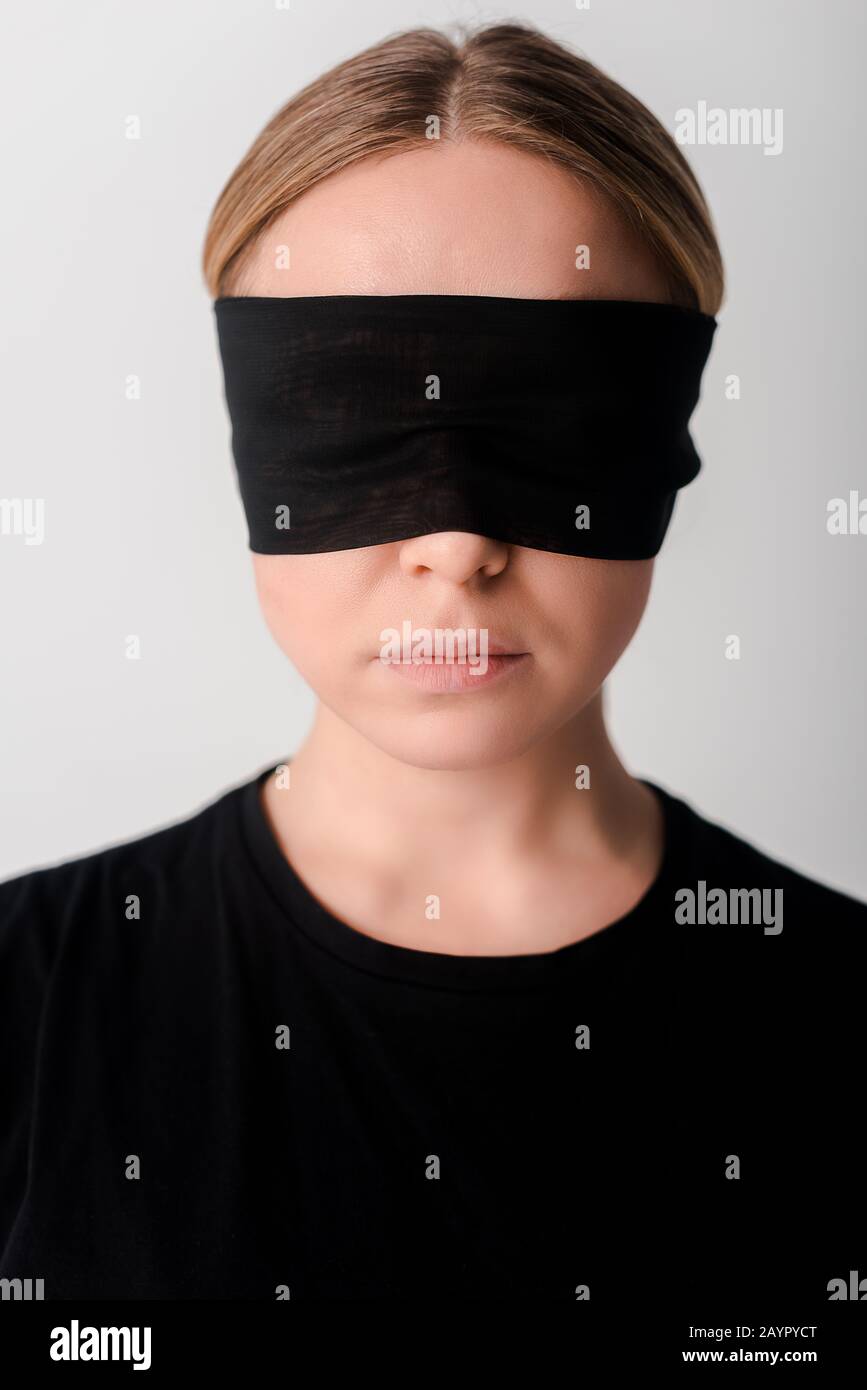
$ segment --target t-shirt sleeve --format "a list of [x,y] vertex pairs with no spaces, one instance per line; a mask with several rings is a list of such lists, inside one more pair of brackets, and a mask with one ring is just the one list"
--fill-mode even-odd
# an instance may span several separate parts
[[53,968],[57,955],[66,875],[56,870],[40,870],[0,883],[0,1254],[5,1248],[26,1186],[28,1149],[32,1120],[40,1036]]

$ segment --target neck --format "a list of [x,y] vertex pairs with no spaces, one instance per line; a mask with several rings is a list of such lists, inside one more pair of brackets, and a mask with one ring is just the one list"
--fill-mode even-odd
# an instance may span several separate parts
[[[599,855],[627,855],[656,813],[653,794],[628,773],[608,738],[601,689],[581,712],[519,757],[488,767],[455,770],[431,769],[406,764],[383,752],[324,705],[319,704],[311,730],[291,761],[291,789],[281,792],[270,778],[264,798],[272,823],[284,846],[292,844],[293,824],[304,838],[315,833],[321,843],[351,846],[353,856],[366,856],[371,862],[417,860],[427,846],[437,858],[451,850],[483,859],[509,855],[531,855],[560,847],[589,862]],[[590,790],[576,790],[577,766],[589,767]]]

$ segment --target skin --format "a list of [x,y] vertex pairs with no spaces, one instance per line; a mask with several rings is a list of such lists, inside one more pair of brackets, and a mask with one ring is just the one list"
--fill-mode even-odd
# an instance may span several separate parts
[[[252,556],[263,616],[275,640],[320,698],[312,728],[292,759],[289,791],[267,780],[263,807],[281,849],[311,893],[337,917],[367,935],[411,949],[472,955],[514,955],[552,951],[607,926],[638,903],[657,876],[663,851],[663,816],[655,794],[629,774],[607,737],[602,684],[638,627],[648,597],[654,561],[607,561],[532,550],[458,531],[426,535],[374,547],[312,555]],[[602,196],[554,165],[511,147],[464,140],[361,161],[307,191],[260,236],[230,293],[264,295],[443,293],[537,298],[590,297],[668,301],[665,279],[650,254]],[[484,689],[440,694],[418,689],[378,662],[379,633],[409,618],[415,627],[487,627],[490,641],[527,654],[520,666]],[[574,789],[577,764],[591,767],[591,791]],[[574,268],[577,244],[591,247],[591,270]],[[440,920],[425,917],[427,895],[440,896]],[[275,268],[279,246],[291,247],[291,270]]]

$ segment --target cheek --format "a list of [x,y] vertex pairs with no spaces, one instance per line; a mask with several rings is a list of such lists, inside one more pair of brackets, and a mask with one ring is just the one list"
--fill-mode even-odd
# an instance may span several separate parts
[[623,652],[639,624],[648,599],[654,560],[622,561],[582,559],[570,596],[563,595],[564,631],[566,643],[571,651],[580,655],[580,670],[592,679],[602,680]]
[[327,614],[322,612],[322,587],[311,580],[310,567],[293,563],[299,557],[279,555],[275,556],[253,554],[254,574],[259,604],[268,629],[281,650],[295,662],[310,650],[314,634],[322,633],[323,624],[327,625]]
[[353,648],[354,595],[363,588],[363,577],[353,572],[357,565],[354,552],[344,552],[347,558],[342,569],[333,555],[253,555],[254,577],[261,611],[269,631],[280,649],[314,689],[327,688],[341,664],[334,657],[344,658]]
[[595,565],[603,567],[599,572],[596,602],[598,611],[609,633],[609,639],[620,651],[635,632],[647,603],[653,572],[653,560],[639,561],[595,561]]

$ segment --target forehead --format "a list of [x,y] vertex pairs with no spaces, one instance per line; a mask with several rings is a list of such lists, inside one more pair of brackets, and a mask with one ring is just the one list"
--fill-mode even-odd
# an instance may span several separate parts
[[560,166],[519,149],[491,142],[431,142],[427,147],[367,158],[322,180],[281,213],[259,237],[244,268],[238,293],[281,296],[288,295],[403,293],[508,295],[526,297],[666,298],[663,279],[650,252],[603,194]]

